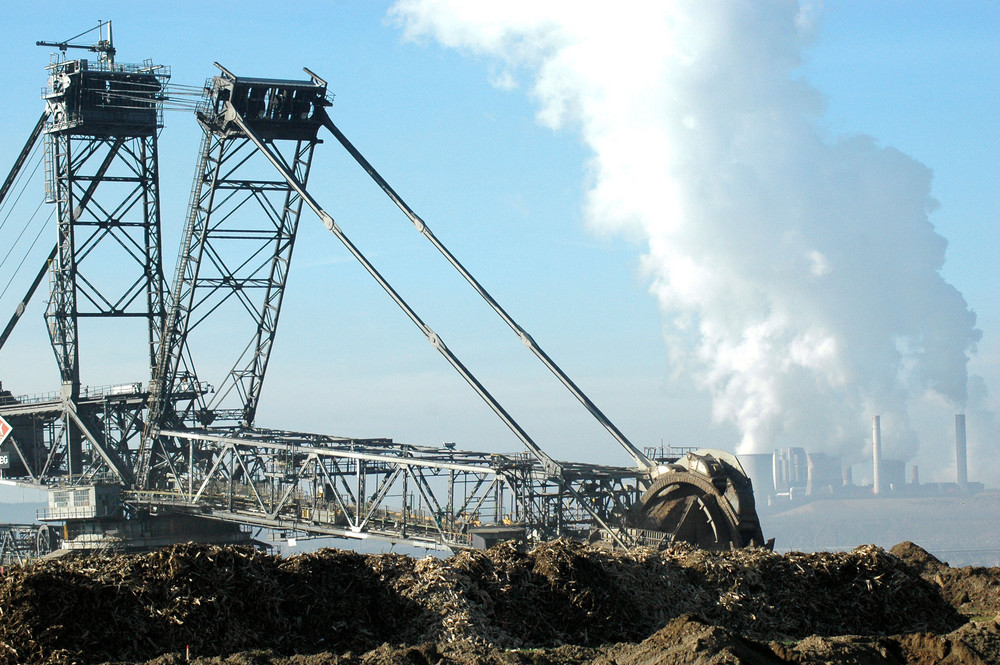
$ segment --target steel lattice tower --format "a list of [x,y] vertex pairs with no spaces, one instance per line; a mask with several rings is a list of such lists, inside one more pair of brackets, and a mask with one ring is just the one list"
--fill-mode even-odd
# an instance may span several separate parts
[[[162,66],[115,64],[111,61],[59,60],[50,65],[49,85],[45,97],[50,120],[45,130],[47,143],[46,198],[57,205],[58,233],[56,258],[52,265],[51,297],[46,317],[66,396],[73,399],[79,398],[80,382],[79,320],[83,318],[141,318],[147,320],[149,364],[153,368],[165,311],[164,280],[160,250],[160,220],[157,133],[162,126],[160,99],[169,74]],[[115,267],[113,278],[104,274],[112,261]]]
[[[168,427],[186,423],[195,426],[235,429],[253,426],[278,321],[302,205],[301,195],[276,173],[255,145],[228,114],[235,112],[259,134],[302,183],[307,180],[321,122],[316,111],[327,105],[325,81],[293,81],[237,77],[220,66],[221,74],[208,83],[196,116],[204,132],[163,337],[151,388],[149,424]],[[235,360],[208,384],[209,373],[195,365],[194,359],[210,355],[190,350],[199,343],[219,343],[212,331],[201,334],[201,325],[210,317],[220,320],[224,311],[229,311],[226,347]],[[157,484],[149,475],[153,464],[150,455],[165,461],[172,444],[149,433],[142,445],[140,484]]]
[[[3,409],[14,430],[9,445],[15,469],[36,484],[88,484],[98,480],[131,483],[146,399],[143,381],[105,389],[85,388],[81,377],[81,319],[137,319],[145,322],[147,347],[143,364],[152,369],[165,315],[164,274],[162,269],[157,138],[162,125],[162,101],[169,70],[157,64],[115,64],[110,40],[90,49],[102,53],[99,61],[69,60],[56,54],[48,66],[48,84],[42,93],[47,107],[11,175],[23,166],[24,157],[41,134],[45,137],[45,199],[56,206],[57,236],[52,252],[4,334],[8,334],[47,268],[50,280],[50,295],[45,317],[61,380],[60,396],[25,401],[12,400]],[[105,335],[94,338],[92,348],[115,342]],[[62,43],[59,49],[83,47]]]

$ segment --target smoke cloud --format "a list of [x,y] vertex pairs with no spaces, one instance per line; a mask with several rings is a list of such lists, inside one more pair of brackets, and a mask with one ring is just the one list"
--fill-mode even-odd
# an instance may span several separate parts
[[811,4],[792,1],[622,2],[613,6],[572,2],[467,3],[462,0],[400,0],[391,11],[411,38],[431,37],[443,45],[491,58],[495,84],[510,88],[525,83],[537,103],[539,121],[551,127],[576,129],[593,152],[585,215],[595,230],[639,236],[648,245],[641,263],[665,315],[669,348],[676,371],[689,373],[712,398],[715,418],[738,425],[741,452],[767,452],[782,444],[843,453],[849,462],[861,457],[870,438],[870,415],[883,413],[886,453],[903,459],[913,455],[918,441],[907,416],[918,400],[933,399],[961,411],[968,397],[967,361],[981,335],[963,296],[940,276],[947,243],[932,227],[931,172],[926,166],[868,136],[830,137],[823,127],[824,98],[797,74],[803,50],[817,32]]

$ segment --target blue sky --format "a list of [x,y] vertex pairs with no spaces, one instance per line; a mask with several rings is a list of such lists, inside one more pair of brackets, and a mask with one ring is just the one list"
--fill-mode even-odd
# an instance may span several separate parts
[[[943,272],[966,296],[978,314],[981,328],[993,332],[1000,320],[996,305],[1000,295],[993,256],[1000,247],[1000,230],[995,223],[1000,213],[996,191],[1000,176],[1000,122],[990,110],[1000,104],[1000,43],[996,30],[1000,22],[1000,7],[990,2],[915,2],[830,2],[824,15],[820,37],[811,49],[805,74],[827,97],[827,119],[833,131],[867,133],[921,161],[934,171],[933,193],[942,206],[933,216],[933,223],[949,241],[948,259]],[[988,332],[982,350],[996,354],[998,348]]]
[[[409,41],[383,2],[310,2],[284,7],[254,1],[155,5],[107,1],[97,9],[55,2],[7,3],[0,47],[6,67],[0,164],[10,165],[39,113],[49,49],[34,46],[36,40],[62,40],[111,17],[120,62],[152,61],[172,66],[174,84],[197,85],[215,73],[214,60],[239,75],[299,78],[304,65],[325,78],[336,97],[331,117],[440,238],[638,446],[661,444],[736,447],[741,434],[732,422],[714,422],[712,400],[690,375],[671,367],[664,317],[639,262],[647,248],[641,235],[596,230],[586,217],[586,194],[593,181],[592,150],[573,121],[555,130],[540,123],[530,72],[520,71],[520,87],[505,89],[491,84],[505,65],[489,52],[443,47],[430,34]],[[941,204],[929,219],[949,243],[942,275],[963,294],[984,334],[969,369],[1000,394],[1000,314],[995,258],[999,248],[1000,10],[995,3],[829,2],[817,12],[817,30],[796,73],[822,94],[826,109],[819,120],[830,138],[864,133],[933,169],[932,196]],[[258,423],[264,426],[431,444],[453,440],[466,448],[505,451],[519,448],[516,441],[314,218],[305,212]],[[332,139],[318,148],[309,189],[364,252],[547,451],[560,458],[629,463],[626,457],[429,247]],[[201,132],[187,113],[170,112],[160,142],[165,268],[171,275]],[[3,383],[17,393],[56,389],[58,377],[36,303],[0,357]],[[84,382],[98,384],[143,380],[141,360],[122,368],[121,343],[109,344],[84,331]],[[947,455],[948,419],[914,420],[910,425],[930,444],[920,447],[921,479],[933,480],[935,459]]]

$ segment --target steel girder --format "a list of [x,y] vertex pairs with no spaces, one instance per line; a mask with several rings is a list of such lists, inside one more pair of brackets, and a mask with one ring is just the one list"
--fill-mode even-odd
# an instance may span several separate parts
[[42,133],[48,118],[48,113],[46,109],[41,115],[24,146],[15,161],[6,179],[0,187],[0,204],[4,201],[10,190],[24,166],[28,158]]
[[171,486],[130,492],[128,502],[139,511],[186,511],[219,519],[314,537],[371,538],[449,550],[472,547],[476,529],[491,526],[520,527],[526,538],[536,540],[564,535],[587,536],[594,530],[593,513],[598,513],[622,539],[627,539],[620,523],[638,497],[639,480],[634,470],[590,465],[570,465],[565,479],[553,481],[538,462],[525,454],[506,455],[402,444],[385,439],[350,439],[311,434],[255,429],[236,433],[186,430],[162,431],[161,435],[182,443],[164,463]]
[[[52,294],[46,315],[52,343],[63,382],[71,386],[70,395],[78,394],[80,386],[79,318],[141,318],[147,320],[148,366],[153,368],[165,312],[156,136],[83,136],[65,131],[48,132],[50,201],[57,205],[58,228],[57,251],[52,267]],[[108,265],[116,267],[112,275],[107,274]]]
[[120,387],[96,389],[84,387],[75,401],[56,394],[37,401],[26,398],[5,397],[0,404],[0,414],[13,426],[12,434],[4,446],[10,458],[11,466],[4,475],[27,485],[44,486],[72,484],[83,485],[113,480],[127,485],[134,482],[135,457],[144,423],[146,394],[138,389],[127,394],[120,393]]
[[[16,159],[6,179],[0,187],[0,206],[4,203],[12,187],[20,175],[30,155],[41,137],[49,116],[47,109],[41,115],[24,146]],[[15,310],[8,323],[0,335],[0,348],[1,350],[22,316],[26,307],[45,275],[49,270],[49,265],[56,255],[59,246],[54,246],[28,289],[26,294]]]
[[[245,138],[225,133],[206,126],[166,322],[164,338],[152,382],[150,423],[162,425],[249,427],[253,424],[277,326],[301,208],[301,197],[282,180],[262,176],[255,145]],[[197,342],[219,344],[219,331],[206,324],[210,317],[220,320],[222,312],[230,312],[225,347],[237,349],[237,356],[227,371],[215,379],[213,394],[204,382],[207,372],[194,364]],[[163,477],[149,477],[154,468],[165,473],[172,443],[150,430],[143,443],[143,485],[163,484]],[[272,142],[272,149],[299,178],[307,179],[315,142],[307,140]],[[234,328],[250,332],[243,340],[231,338]],[[184,392],[191,392],[192,400],[180,399]]]
[[[591,521],[610,535],[619,545],[628,545],[620,531],[596,510],[594,503],[580,494],[573,481],[574,475],[567,472],[567,463],[553,459],[539,446],[447,346],[437,333],[432,330],[406,302],[359,249],[350,240],[333,219],[308,192],[306,183],[298,179],[296,175],[263,138],[229,101],[221,105],[223,119],[227,126],[235,126],[241,135],[249,138],[290,186],[298,193],[302,201],[312,209],[330,232],[334,234],[355,258],[442,355],[521,441],[540,465],[547,482],[559,484],[562,489],[556,496],[569,498],[573,506],[588,513]],[[620,470],[634,477],[646,479],[653,470],[650,461],[637,450],[635,460],[643,462],[641,468]],[[635,451],[634,447],[623,438],[619,440],[629,451]],[[555,513],[561,519],[565,513],[561,506]],[[562,526],[557,524],[556,533],[562,533]],[[325,110],[321,109],[321,116],[325,117]]]
[[[188,520],[202,517],[309,536],[368,537],[450,550],[475,546],[489,529],[534,540],[563,536],[590,537],[598,531],[619,545],[672,540],[679,534],[636,529],[635,516],[651,498],[643,495],[662,469],[630,443],[446,249],[328,119],[325,83],[309,71],[312,82],[238,78],[220,66],[223,75],[213,79],[196,114],[204,132],[168,309],[164,302],[162,269],[156,284],[138,279],[113,292],[84,270],[105,246],[119,247],[148,273],[161,263],[155,132],[114,135],[112,117],[97,108],[92,115],[63,116],[50,127],[50,196],[59,206],[59,239],[54,252],[53,295],[47,316],[63,380],[62,394],[45,403],[0,398],[0,413],[13,421],[15,469],[32,484],[95,484],[117,481],[125,490],[128,519],[174,513]],[[310,208],[525,445],[530,454],[500,455],[398,444],[386,439],[351,439],[254,428],[254,420],[276,330],[302,204]],[[395,291],[305,189],[320,126],[331,131],[416,226],[635,460],[636,468],[578,464],[552,459],[541,449]],[[146,316],[150,322],[149,342],[152,377],[147,394],[140,383],[129,396],[83,389],[79,377],[78,319],[87,316]],[[233,323],[250,333],[219,371],[205,360],[233,347]],[[87,117],[102,121],[103,132],[85,138]],[[130,225],[124,218],[141,206],[144,222]],[[143,113],[132,119],[147,129],[153,116]],[[112,184],[125,194],[114,201],[105,194]],[[225,319],[224,336],[209,323]],[[147,232],[141,243],[135,229]]]
[[44,96],[48,105],[28,144],[34,143],[42,126],[46,141],[46,200],[56,205],[57,235],[55,247],[5,331],[8,335],[47,269],[50,273],[51,292],[45,316],[62,383],[61,393],[40,399],[16,398],[8,393],[0,402],[0,411],[11,423],[14,431],[5,446],[13,463],[7,475],[33,485],[92,482],[98,478],[114,478],[126,484],[133,481],[134,458],[144,418],[145,394],[141,383],[95,390],[84,387],[81,378],[80,320],[89,318],[145,320],[146,336],[145,365],[153,368],[165,311],[157,150],[160,92],[169,75],[153,66],[87,67],[79,61],[60,61],[49,67],[54,72]]

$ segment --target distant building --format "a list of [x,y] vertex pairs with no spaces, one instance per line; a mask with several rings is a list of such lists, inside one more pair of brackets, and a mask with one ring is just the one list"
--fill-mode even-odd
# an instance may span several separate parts
[[806,494],[810,496],[827,495],[833,495],[839,492],[843,485],[843,476],[841,458],[823,453],[812,453],[807,455],[808,472],[807,477]]
[[887,488],[891,490],[898,490],[902,489],[905,482],[905,462],[901,460],[887,459],[883,459],[881,468],[882,482],[883,488]]
[[843,484],[843,471],[840,458],[823,453],[807,453],[803,447],[790,447],[773,450],[773,453],[742,454],[737,457],[753,484],[755,494],[759,500],[777,496],[795,497],[816,496],[830,496],[841,492]]
[[773,454],[773,468],[774,488],[775,494],[804,494],[808,484],[808,456],[804,448],[798,447],[776,449]]

